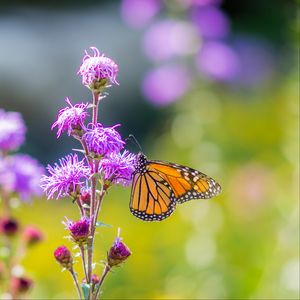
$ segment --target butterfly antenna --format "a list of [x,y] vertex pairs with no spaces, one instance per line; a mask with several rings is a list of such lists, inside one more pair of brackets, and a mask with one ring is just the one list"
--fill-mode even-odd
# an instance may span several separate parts
[[143,152],[141,147],[139,143],[135,137],[134,135],[130,134],[129,134],[128,138],[124,139],[127,140],[129,140],[134,141],[134,142],[138,147],[141,153],[142,152]]

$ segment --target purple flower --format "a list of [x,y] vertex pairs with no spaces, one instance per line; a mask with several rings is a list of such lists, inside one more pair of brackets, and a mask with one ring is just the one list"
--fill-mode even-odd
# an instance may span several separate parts
[[25,293],[29,291],[33,284],[33,281],[30,279],[26,277],[13,277],[12,276],[10,284],[12,293],[18,300],[20,298],[19,295]]
[[90,223],[90,219],[86,217],[82,217],[79,221],[74,222],[67,219],[67,221],[63,223],[70,232],[72,239],[79,245],[83,245],[87,243],[88,242],[89,232]]
[[118,73],[118,65],[111,59],[107,57],[100,53],[96,47],[90,47],[93,53],[93,56],[89,55],[85,49],[85,55],[83,58],[82,64],[77,74],[82,75],[82,83],[86,86],[93,90],[100,90],[107,86],[107,84],[119,84],[116,80]]
[[100,156],[100,157],[105,156],[113,152],[119,152],[123,148],[125,143],[122,139],[120,134],[114,129],[120,126],[120,123],[112,127],[104,127],[99,123],[94,126],[92,124],[92,128],[87,130],[83,136],[83,140],[85,141],[90,152],[92,152]]
[[0,150],[7,151],[13,151],[18,149],[23,143],[25,139],[26,128],[24,122],[20,113],[16,112],[6,112],[2,109],[0,109]]
[[212,6],[208,6],[198,9],[192,10],[191,15],[191,20],[198,30],[202,37],[209,38],[221,38],[225,37],[229,34],[230,30],[230,26],[229,21],[227,17],[219,8]]
[[28,226],[23,230],[22,237],[26,245],[32,245],[36,244],[41,241],[43,240],[43,234],[39,229],[34,226]]
[[156,23],[147,31],[144,37],[144,46],[145,52],[151,59],[156,61],[161,60],[166,60],[171,58],[175,56],[179,56],[193,54],[198,51],[200,42],[197,33],[195,29],[190,23],[181,21],[171,20],[165,20]]
[[147,99],[154,104],[158,106],[165,106],[177,100],[185,94],[188,90],[190,86],[190,76],[186,69],[179,65],[166,65],[150,71],[145,77],[143,83],[143,92]]
[[14,192],[19,194],[22,200],[28,200],[31,196],[40,195],[42,191],[39,185],[40,179],[44,172],[44,168],[34,159],[28,155],[22,154],[16,154],[16,155],[3,158],[0,157],[0,186],[5,190],[10,193]]
[[120,229],[118,229],[118,235],[113,245],[107,255],[108,265],[111,267],[118,265],[123,262],[131,255],[131,251],[130,250],[121,240],[123,240],[119,237],[120,231]]
[[100,165],[104,175],[104,179],[112,182],[117,184],[121,184],[124,186],[129,186],[132,179],[132,175],[135,169],[136,155],[132,154],[126,150],[122,153],[112,153],[107,157],[101,160]]
[[198,55],[196,63],[199,71],[211,79],[221,81],[229,81],[233,80],[236,76],[239,70],[239,61],[238,57],[236,53],[232,48],[225,44],[221,42],[212,41],[210,42],[206,42],[203,47],[200,51]]
[[59,246],[54,252],[54,256],[58,263],[62,265],[65,268],[69,270],[72,270],[73,266],[73,259],[70,250],[65,246]]
[[19,229],[19,225],[17,221],[15,219],[7,217],[2,218],[4,219],[0,219],[0,233],[5,235],[8,236],[13,236],[17,233]]
[[86,110],[88,103],[84,104],[84,103],[73,105],[67,97],[65,100],[70,106],[71,107],[66,107],[60,110],[56,121],[51,127],[52,131],[57,125],[58,130],[57,133],[57,138],[59,138],[62,132],[66,131],[69,136],[73,134],[74,130],[81,131],[84,126],[84,121],[85,119],[88,114]]
[[121,11],[123,18],[127,24],[131,26],[136,28],[141,27],[145,25],[158,13],[161,8],[161,5],[160,0],[123,0],[121,5]]
[[56,199],[66,196],[75,196],[80,192],[80,188],[83,183],[82,180],[88,178],[90,174],[90,168],[85,165],[84,159],[79,162],[77,154],[71,154],[59,160],[59,164],[55,163],[53,168],[51,165],[47,165],[47,169],[50,174],[50,176],[43,175],[41,179],[41,186],[48,197],[48,199],[53,198],[56,193]]

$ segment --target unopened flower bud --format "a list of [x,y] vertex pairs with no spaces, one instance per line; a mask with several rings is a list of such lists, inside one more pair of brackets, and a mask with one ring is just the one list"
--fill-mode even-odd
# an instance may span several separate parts
[[43,239],[43,235],[41,231],[35,227],[33,226],[26,226],[23,232],[23,240],[25,241],[26,245],[31,245],[29,246],[36,244],[42,240]]
[[11,280],[11,286],[12,294],[16,296],[20,294],[26,293],[31,287],[33,283],[33,281],[28,278],[24,277],[13,277]]
[[86,217],[84,217],[77,221],[75,222],[68,220],[65,222],[62,223],[66,225],[66,228],[70,230],[70,234],[74,242],[81,246],[87,243],[88,242],[89,232],[90,223],[90,219]]
[[107,256],[108,265],[111,267],[118,265],[125,261],[131,254],[131,252],[129,248],[122,242],[118,232],[118,236],[116,239]]
[[70,250],[65,246],[59,246],[54,252],[54,256],[58,263],[68,270],[72,270],[73,260]]
[[14,236],[17,232],[19,228],[18,222],[15,219],[6,217],[0,220],[0,233],[1,233],[7,236]]
[[82,191],[80,196],[80,200],[82,205],[88,205],[89,207],[91,199],[91,194],[87,191]]

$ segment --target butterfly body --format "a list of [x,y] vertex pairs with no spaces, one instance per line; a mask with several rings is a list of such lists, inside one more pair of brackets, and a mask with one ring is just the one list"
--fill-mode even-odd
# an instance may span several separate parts
[[211,178],[204,174],[194,169],[184,166],[172,163],[154,160],[148,160],[144,154],[139,153],[137,159],[135,170],[133,174],[133,181],[131,194],[130,207],[131,212],[137,217],[145,221],[160,221],[170,216],[174,211],[177,205],[193,199],[208,199],[220,193],[221,189],[220,185]]

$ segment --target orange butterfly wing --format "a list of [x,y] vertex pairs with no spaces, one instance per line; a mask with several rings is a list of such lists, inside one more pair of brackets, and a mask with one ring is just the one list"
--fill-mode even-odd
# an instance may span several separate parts
[[135,173],[133,180],[131,195],[130,208],[132,214],[141,219],[145,221],[160,221],[166,218],[172,214],[176,207],[176,203],[175,196],[171,188],[165,180],[156,172],[148,170],[147,172],[143,174],[139,172]]
[[219,184],[213,179],[202,173],[194,169],[184,166],[176,164],[159,161],[149,161],[149,168],[157,172],[169,185],[172,189],[176,198],[176,203],[183,203],[190,200],[197,199],[208,199],[213,197],[217,195],[221,192],[221,188]]

